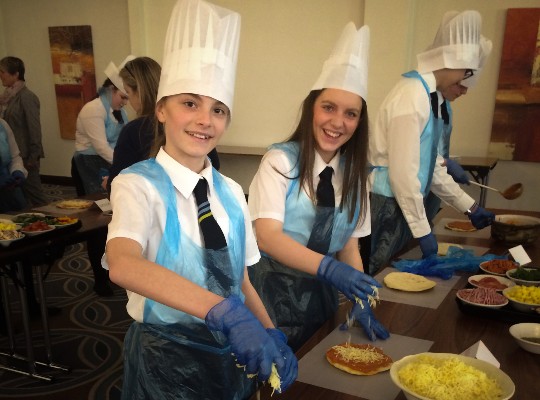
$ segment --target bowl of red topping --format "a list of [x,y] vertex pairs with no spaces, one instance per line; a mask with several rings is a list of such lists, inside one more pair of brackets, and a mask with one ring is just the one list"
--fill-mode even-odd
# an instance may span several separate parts
[[483,262],[479,264],[480,269],[486,273],[501,276],[506,278],[506,272],[513,269],[518,268],[519,264],[513,261],[504,259],[494,259],[487,261]]
[[475,287],[480,287],[489,289],[493,289],[497,291],[501,291],[507,288],[515,285],[515,282],[507,278],[499,276],[488,274],[482,274],[478,275],[474,275],[468,278],[468,283]]
[[24,226],[21,230],[21,232],[25,232],[24,233],[29,236],[32,236],[40,234],[51,231],[56,228],[53,226],[49,225],[43,221],[35,221]]

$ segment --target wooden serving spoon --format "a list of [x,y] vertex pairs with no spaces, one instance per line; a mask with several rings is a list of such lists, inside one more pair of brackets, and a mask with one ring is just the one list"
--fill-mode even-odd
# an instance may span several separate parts
[[468,181],[474,185],[482,187],[497,192],[506,199],[511,200],[516,199],[522,195],[523,191],[523,187],[522,183],[517,183],[512,185],[503,191],[501,191],[495,188],[478,183],[472,180]]

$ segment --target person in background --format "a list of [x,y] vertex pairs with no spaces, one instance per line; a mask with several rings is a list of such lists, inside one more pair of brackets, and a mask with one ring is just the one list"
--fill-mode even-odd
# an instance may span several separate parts
[[25,84],[25,66],[23,61],[16,57],[9,56],[0,59],[0,80],[6,89],[0,97],[0,118],[4,119],[11,128],[18,146],[25,168],[28,174],[22,185],[22,189],[28,206],[37,207],[48,203],[48,199],[43,190],[40,177],[40,159],[44,157],[40,117],[40,103],[38,98]]
[[[107,181],[107,190],[110,195],[111,182],[121,171],[137,162],[148,159],[154,137],[155,113],[155,105],[161,68],[157,62],[148,57],[138,57],[126,63],[119,73],[129,99],[130,104],[137,114],[138,118],[128,123],[121,131],[114,151],[113,160]],[[219,170],[220,166],[217,151],[213,148],[209,155],[213,167]]]
[[[100,193],[106,189],[102,186],[103,180],[109,173],[109,169],[113,160],[113,151],[122,128],[127,122],[127,115],[123,107],[127,104],[128,96],[121,80],[118,69],[111,61],[104,72],[108,77],[98,91],[97,97],[83,106],[77,118],[76,127],[75,153],[72,162],[72,175],[75,181],[81,180],[79,186],[83,186],[84,192],[77,195]],[[128,55],[121,66],[134,57]]]
[[443,129],[444,121],[432,112],[431,98],[437,99],[435,107],[438,111],[443,101],[442,94],[455,84],[463,85],[466,80],[471,78],[479,67],[483,49],[489,46],[486,39],[481,35],[481,16],[477,11],[446,12],[432,45],[425,52],[418,54],[418,70],[407,72],[386,97],[381,106],[373,129],[371,130],[369,160],[374,169],[370,177],[371,189],[372,244],[369,268],[369,274],[375,274],[395,255],[399,252],[412,237],[417,238],[424,258],[436,255],[438,247],[426,214],[424,201],[430,190],[444,201],[467,215],[477,230],[493,223],[494,214],[481,207],[461,189],[448,173],[443,157],[439,155],[437,149]]
[[337,311],[339,290],[354,303],[352,316],[360,322],[369,340],[386,339],[389,335],[385,328],[375,319],[367,299],[380,284],[364,273],[358,245],[358,238],[369,234],[371,228],[366,183],[367,179],[368,117],[366,104],[369,42],[369,27],[358,30],[351,21],[344,29],[331,55],[324,65],[322,73],[303,103],[299,124],[290,138],[284,143],[273,145],[265,155],[249,188],[249,208],[254,225],[258,244],[263,255],[261,261],[248,269],[252,282],[269,312],[274,323],[287,334],[291,347],[296,350],[329,318]]
[[0,119],[0,213],[22,210],[26,205],[26,201],[21,186],[26,179],[27,173],[12,131],[8,124],[2,119]]
[[233,102],[235,73],[239,39],[240,17],[237,13],[200,0],[179,0],[174,7],[166,36],[164,58],[157,99],[156,114],[158,121],[156,141],[157,154],[122,171],[112,182],[111,199],[113,214],[108,230],[105,266],[109,268],[111,280],[128,290],[127,310],[134,320],[125,337],[122,399],[146,398],[205,399],[246,399],[254,392],[253,382],[247,374],[256,374],[260,381],[268,380],[274,364],[281,379],[281,391],[285,390],[296,379],[297,363],[283,333],[274,327],[246,272],[246,266],[257,262],[260,256],[251,226],[242,187],[213,168],[207,155],[217,144],[230,122]]
[[[456,159],[450,158],[450,138],[452,131],[452,109],[450,103],[454,101],[458,98],[468,93],[468,89],[475,86],[482,70],[492,49],[491,41],[483,40],[480,43],[480,57],[479,66],[472,77],[444,88],[440,93],[436,91],[437,95],[431,96],[432,112],[435,118],[442,119],[444,123],[438,147],[438,152],[444,159],[443,165],[456,183],[469,185],[469,176]],[[425,201],[425,207],[428,220],[431,223],[440,209],[441,200],[434,193],[430,191]],[[443,99],[438,99],[441,94]]]

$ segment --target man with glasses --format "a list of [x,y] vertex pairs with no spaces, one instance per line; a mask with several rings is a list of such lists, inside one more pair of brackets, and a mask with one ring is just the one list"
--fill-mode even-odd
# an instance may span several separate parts
[[[369,161],[375,167],[371,176],[371,203],[372,231],[369,273],[374,274],[399,252],[412,237],[417,238],[424,258],[436,255],[438,246],[425,210],[425,200],[430,191],[456,209],[466,214],[478,230],[492,224],[494,214],[479,207],[477,203],[461,189],[448,173],[443,152],[437,150],[448,146],[451,127],[451,111],[448,102],[466,93],[468,84],[476,78],[475,74],[491,49],[491,42],[481,35],[481,16],[477,11],[446,12],[432,45],[417,56],[418,68],[405,74],[383,101],[370,135]],[[449,96],[445,101],[443,93]]]

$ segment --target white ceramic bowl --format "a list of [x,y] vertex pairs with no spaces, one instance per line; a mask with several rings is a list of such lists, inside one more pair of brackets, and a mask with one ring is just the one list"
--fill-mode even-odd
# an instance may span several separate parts
[[[540,323],[520,323],[513,325],[509,328],[509,332],[515,339],[518,345],[525,350],[536,354],[540,354]],[[529,341],[522,338],[535,338],[538,342]]]
[[[506,277],[506,272],[508,269],[503,273],[500,273],[494,272],[488,268],[492,260],[488,260],[490,261],[486,261],[479,264],[480,269],[485,272],[485,273],[499,276]],[[506,260],[507,261],[512,264],[510,269],[518,268],[519,264],[517,263],[512,261]]]
[[511,280],[507,278],[495,275],[489,274],[482,274],[478,275],[469,276],[468,283],[475,287],[492,288],[494,287],[486,283],[476,283],[484,280],[482,279],[489,280],[495,280],[506,287],[497,288],[497,286],[494,290],[501,291],[508,287],[514,286],[516,283]]
[[49,225],[48,224],[49,229],[33,231],[28,231],[23,227],[21,230],[24,234],[30,236],[34,236],[48,232],[49,232],[55,229],[55,226]]
[[515,391],[515,386],[510,377],[498,368],[488,362],[465,356],[449,353],[421,353],[419,354],[407,356],[393,363],[390,370],[390,376],[393,382],[404,392],[405,396],[408,400],[431,400],[430,398],[422,396],[413,392],[401,383],[398,373],[401,369],[410,363],[418,361],[418,357],[424,355],[439,359],[447,359],[452,357],[456,357],[462,362],[484,372],[488,378],[495,379],[502,390],[502,395],[499,400],[507,400],[511,398]]
[[513,286],[515,287],[504,289],[502,293],[509,301],[511,306],[517,310],[523,312],[531,313],[536,312],[540,313],[540,303],[535,304],[531,303],[527,303],[516,300],[509,296],[508,292],[518,286],[519,285]]
[[[519,285],[526,286],[540,286],[540,280],[535,281],[519,279],[514,277],[513,274],[517,271],[517,267],[516,269],[513,269],[506,272],[506,276],[512,281]],[[527,268],[523,267],[523,269],[528,270],[533,270],[533,268]]]

